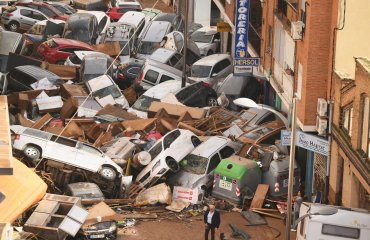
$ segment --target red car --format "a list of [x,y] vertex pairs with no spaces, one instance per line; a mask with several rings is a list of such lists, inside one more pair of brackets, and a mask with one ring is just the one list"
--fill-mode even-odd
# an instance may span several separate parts
[[29,2],[21,3],[17,2],[15,5],[27,7],[35,9],[40,11],[48,17],[50,18],[57,19],[65,21],[67,20],[69,16],[61,12],[54,7],[46,3],[40,2]]
[[37,51],[39,55],[40,55],[42,59],[52,64],[63,64],[68,57],[75,51],[91,51],[94,49],[88,44],[75,40],[60,38],[53,38],[49,40],[44,42],[38,47]]
[[109,17],[110,17],[111,21],[118,21],[126,12],[131,11],[141,11],[141,8],[139,7],[136,8],[132,6],[130,7],[114,7],[109,9],[106,13]]

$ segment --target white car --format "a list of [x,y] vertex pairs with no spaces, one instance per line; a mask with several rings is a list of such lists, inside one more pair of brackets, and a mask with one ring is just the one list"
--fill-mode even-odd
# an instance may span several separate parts
[[146,119],[148,118],[148,111],[150,106],[152,102],[158,102],[169,93],[174,93],[178,92],[181,88],[181,81],[175,80],[171,80],[164,82],[157,85],[149,89],[143,93],[127,111],[136,115],[141,118]]
[[217,27],[213,26],[207,26],[201,28],[197,30],[191,34],[190,39],[194,41],[198,47],[202,56],[206,56],[214,54],[219,52],[220,46],[220,33],[217,32]]
[[69,165],[95,173],[99,173],[103,178],[111,181],[122,177],[123,172],[122,168],[115,163],[108,157],[103,154],[100,150],[90,145],[70,139],[62,137],[43,131],[18,125],[12,125],[10,128],[13,134],[12,139],[13,148],[22,152],[29,160],[37,160],[41,158],[51,159],[52,160]]
[[180,162],[180,171],[168,177],[168,183],[172,186],[181,186],[187,188],[193,189],[198,191],[198,202],[202,201],[206,190],[212,187],[214,173],[214,169],[217,167],[221,160],[227,158],[236,153],[240,150],[241,144],[236,143],[225,137],[221,136],[212,136],[197,147]]
[[191,70],[191,75],[189,78],[189,82],[192,83],[202,81],[209,84],[213,88],[216,90],[219,82],[228,76],[233,70],[232,60],[229,54],[214,54],[203,58],[197,61],[192,65]]
[[69,66],[80,67],[82,61],[85,56],[96,53],[100,53],[101,52],[91,51],[74,51],[74,53],[68,57],[64,63],[64,65]]
[[164,136],[155,143],[148,151],[151,156],[152,161],[137,175],[136,181],[143,187],[149,187],[153,185],[158,180],[169,170],[176,173],[180,168],[178,163],[196,147],[202,142],[199,139],[195,134],[188,130],[180,129],[176,129],[171,131]]
[[123,108],[127,109],[129,108],[129,104],[127,100],[120,90],[118,86],[116,85],[111,77],[107,75],[103,75],[98,77],[96,77],[84,83],[92,94],[92,98],[93,96],[98,101],[100,105],[104,106],[108,104],[114,105],[117,104],[121,106]]
[[96,40],[96,44],[97,44],[101,43],[102,39],[104,36],[107,29],[111,22],[110,18],[109,17],[105,12],[99,11],[92,11],[80,10],[77,12],[82,13],[87,13],[95,16],[97,20],[98,24],[98,29],[99,35],[97,39]]

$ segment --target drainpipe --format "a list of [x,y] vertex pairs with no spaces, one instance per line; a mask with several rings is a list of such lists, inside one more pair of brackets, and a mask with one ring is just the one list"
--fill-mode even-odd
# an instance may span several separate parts
[[325,187],[325,192],[323,202],[327,204],[328,202],[329,184],[330,171],[331,155],[332,137],[332,127],[333,115],[333,111],[334,101],[331,100],[330,99],[328,109],[329,107],[329,115],[328,134],[328,141],[329,145],[328,148],[328,152],[326,168]]

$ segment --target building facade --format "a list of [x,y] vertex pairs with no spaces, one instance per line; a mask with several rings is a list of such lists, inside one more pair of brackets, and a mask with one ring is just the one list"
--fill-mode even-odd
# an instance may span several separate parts
[[331,152],[329,202],[333,204],[342,205],[347,207],[364,208],[370,210],[370,138],[369,134],[370,100],[370,59],[360,57],[355,59],[355,76],[353,80],[337,73],[334,74],[334,108],[332,132],[333,138]]

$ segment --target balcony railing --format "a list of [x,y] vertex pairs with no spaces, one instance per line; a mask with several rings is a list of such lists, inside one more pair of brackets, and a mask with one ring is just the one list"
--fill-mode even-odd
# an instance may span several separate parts
[[297,21],[297,4],[295,1],[289,0],[278,0],[278,7],[276,12],[276,16],[282,21],[285,26],[290,28],[291,22],[293,21]]

